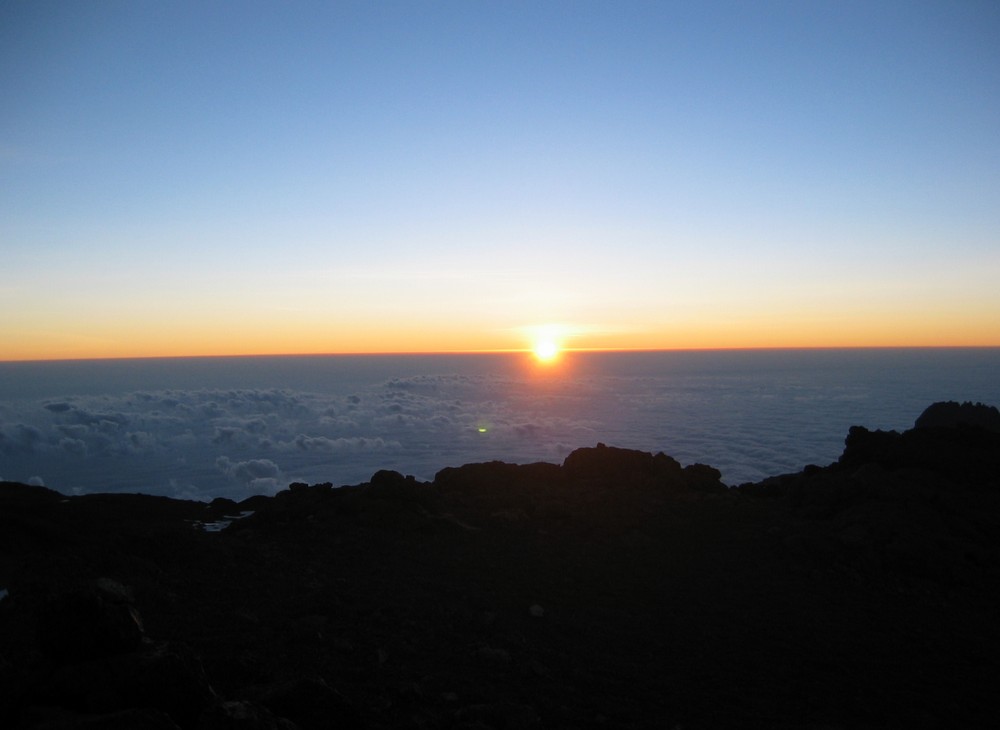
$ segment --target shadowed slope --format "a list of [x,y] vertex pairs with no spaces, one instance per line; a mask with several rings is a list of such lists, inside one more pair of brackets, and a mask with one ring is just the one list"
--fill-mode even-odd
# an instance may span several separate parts
[[[9,727],[44,727],[56,715],[63,726],[114,727],[115,713],[130,712],[136,727],[352,727],[385,728],[788,727],[982,725],[992,716],[1000,650],[995,594],[1000,578],[1000,434],[966,425],[891,433],[852,429],[839,462],[727,490],[711,466],[682,467],[670,457],[602,446],[574,451],[562,465],[487,463],[444,469],[428,484],[384,470],[357,487],[295,485],[272,498],[203,504],[124,495],[65,498],[46,489],[0,485],[0,578],[10,595],[0,603],[0,665]],[[140,612],[145,639],[139,647],[106,643],[83,658],[61,651],[75,639],[51,631],[68,594],[100,597],[96,622]],[[152,672],[164,693],[122,680],[121,666]],[[197,524],[252,510],[220,533],[206,533]],[[68,692],[67,678],[85,676],[89,693]]]

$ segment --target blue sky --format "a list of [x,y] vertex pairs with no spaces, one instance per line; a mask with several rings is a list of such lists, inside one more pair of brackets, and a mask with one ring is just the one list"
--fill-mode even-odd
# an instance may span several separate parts
[[6,2],[0,9],[0,245],[6,272],[0,285],[0,359],[123,355],[519,348],[532,327],[555,322],[569,347],[665,347],[887,344],[1000,344],[1000,6],[992,2],[528,3],[300,3]]

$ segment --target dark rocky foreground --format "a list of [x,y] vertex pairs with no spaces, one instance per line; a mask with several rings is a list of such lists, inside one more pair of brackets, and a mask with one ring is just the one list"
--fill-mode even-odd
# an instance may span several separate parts
[[[929,408],[916,428],[901,434],[852,428],[839,462],[727,490],[710,466],[682,467],[670,457],[599,446],[573,452],[562,465],[488,463],[445,469],[429,484],[384,471],[357,487],[295,485],[274,497],[205,504],[138,495],[65,496],[42,488],[0,483],[0,687],[0,728],[283,728],[447,728],[986,727],[1000,714],[1000,434],[991,418],[951,404]],[[253,513],[217,533],[199,526],[251,509]]]

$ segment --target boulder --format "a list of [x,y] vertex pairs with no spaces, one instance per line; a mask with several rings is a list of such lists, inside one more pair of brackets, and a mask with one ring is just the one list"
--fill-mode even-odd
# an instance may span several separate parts
[[597,483],[611,485],[652,482],[663,483],[674,483],[680,480],[681,470],[680,464],[672,458],[662,453],[653,454],[641,451],[609,446],[599,442],[595,447],[580,448],[573,451],[564,459],[563,468],[567,479],[578,482]]
[[431,500],[431,492],[412,476],[405,476],[395,470],[379,470],[372,476],[370,481],[364,488],[362,492],[367,498],[382,499],[425,505]]
[[537,463],[521,465],[499,461],[468,464],[459,467],[448,467],[441,470],[435,475],[433,484],[440,492],[467,494],[474,493],[487,496],[497,492],[507,492],[527,490],[531,491],[558,483],[562,481],[562,469],[557,465],[546,463]]
[[721,472],[717,469],[706,464],[696,463],[685,467],[682,471],[687,486],[697,491],[708,493],[728,493],[728,487],[721,480]]

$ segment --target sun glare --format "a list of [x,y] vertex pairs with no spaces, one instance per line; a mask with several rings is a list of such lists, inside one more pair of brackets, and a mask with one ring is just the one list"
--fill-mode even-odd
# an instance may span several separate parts
[[530,345],[530,352],[537,364],[544,365],[552,365],[561,360],[564,344],[570,335],[570,328],[562,324],[551,323],[547,324],[528,326],[523,328],[525,339]]
[[536,359],[543,363],[549,363],[554,361],[558,358],[560,351],[559,347],[555,341],[550,339],[543,339],[535,342],[533,348],[533,352]]

